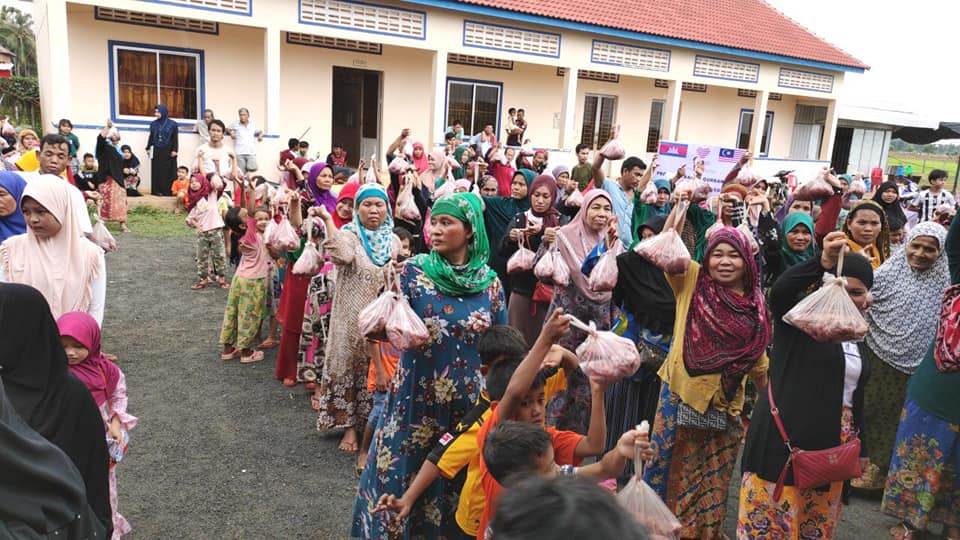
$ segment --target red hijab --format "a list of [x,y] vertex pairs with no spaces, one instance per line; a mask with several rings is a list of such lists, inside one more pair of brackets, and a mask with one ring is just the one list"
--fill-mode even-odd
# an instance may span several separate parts
[[[360,186],[360,183],[348,183],[343,186],[340,191],[337,198],[337,205],[345,199],[355,200],[356,193]],[[335,225],[338,229],[342,228],[345,224],[350,223],[353,219],[345,219],[341,218],[335,208],[331,215]]]
[[414,151],[419,148],[421,151],[421,157],[417,159],[412,152],[410,157],[419,175],[422,174],[430,168],[428,157],[423,144],[417,141],[413,146]]

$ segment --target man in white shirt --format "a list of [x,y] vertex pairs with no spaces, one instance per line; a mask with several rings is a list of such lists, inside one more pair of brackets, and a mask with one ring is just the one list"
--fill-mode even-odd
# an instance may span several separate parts
[[245,174],[255,172],[258,168],[256,157],[256,143],[262,141],[263,137],[262,131],[258,129],[255,123],[251,121],[249,111],[245,108],[240,108],[238,112],[239,116],[239,121],[234,123],[230,126],[230,135],[234,141],[234,149],[237,161],[237,165],[240,171]]
[[912,201],[909,204],[909,208],[918,212],[918,222],[924,222],[933,219],[936,209],[944,204],[953,207],[957,204],[953,195],[944,189],[946,179],[948,175],[946,171],[941,169],[935,169],[929,173],[928,177],[930,185],[928,189],[925,189],[916,194]]

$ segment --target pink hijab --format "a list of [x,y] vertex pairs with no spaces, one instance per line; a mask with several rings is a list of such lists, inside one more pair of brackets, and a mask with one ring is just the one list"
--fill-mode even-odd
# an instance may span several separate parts
[[433,159],[433,163],[428,162],[428,166],[427,170],[420,172],[418,167],[419,176],[421,181],[430,191],[434,191],[437,180],[445,177],[447,166],[446,156],[444,152],[440,151],[433,151],[430,155]]
[[84,237],[78,222],[76,209],[69,190],[74,188],[57,176],[51,175],[41,175],[28,183],[21,197],[21,209],[24,198],[31,198],[48,210],[61,225],[60,231],[51,238],[41,239],[28,227],[27,232],[7,239],[0,247],[0,261],[8,281],[32,286],[40,291],[47,300],[54,318],[71,311],[86,311],[92,301],[92,283],[104,269],[102,265],[103,250]]
[[118,367],[103,356],[101,352],[101,331],[96,321],[91,316],[84,312],[69,312],[60,317],[57,321],[60,335],[71,337],[88,349],[89,353],[84,361],[76,365],[71,365],[67,368],[89,389],[98,406],[102,406],[113,393],[117,386],[120,376],[120,371]]
[[585,222],[587,210],[595,199],[602,197],[612,204],[610,196],[603,189],[594,189],[584,194],[584,200],[579,211],[569,223],[558,230],[557,240],[561,257],[568,266],[573,285],[584,295],[591,300],[600,303],[608,303],[611,298],[611,292],[595,292],[589,287],[588,278],[581,271],[582,264],[589,254],[604,237],[603,232],[595,232]]

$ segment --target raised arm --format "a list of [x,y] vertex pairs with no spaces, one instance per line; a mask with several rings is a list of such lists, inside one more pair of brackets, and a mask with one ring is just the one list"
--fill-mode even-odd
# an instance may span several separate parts
[[507,419],[513,418],[517,409],[529,390],[537,374],[544,359],[550,351],[553,344],[569,331],[570,321],[569,317],[563,314],[563,309],[556,309],[546,322],[534,345],[514,372],[502,399],[500,399],[498,413],[500,418]]

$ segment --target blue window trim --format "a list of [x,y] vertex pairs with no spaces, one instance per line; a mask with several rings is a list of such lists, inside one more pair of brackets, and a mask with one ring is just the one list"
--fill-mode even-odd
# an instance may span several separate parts
[[383,44],[375,43],[379,48],[379,51],[375,52],[374,51],[358,50],[345,47],[340,47],[329,45],[325,45],[309,43],[304,43],[290,40],[290,32],[288,31],[284,32],[286,43],[292,45],[322,48],[336,50],[341,50],[353,52],[361,54],[382,55]]
[[298,9],[297,13],[298,23],[307,25],[348,30],[352,31],[410,39],[425,41],[428,27],[428,15],[426,11],[403,8],[387,5],[365,2],[354,0],[336,0],[344,3],[375,7],[400,11],[422,15],[423,19],[423,31],[420,37],[410,35],[358,28],[350,26],[321,23],[305,20],[302,16],[303,11],[302,0],[297,0]]
[[[445,98],[444,117],[439,132],[442,135],[445,131],[448,119],[446,117],[449,111],[449,82],[456,82],[474,84],[481,84],[498,87],[498,98],[497,119],[494,134],[498,134],[500,129],[501,123],[503,104],[503,84],[502,82],[463,78],[451,77],[447,77],[445,87]],[[476,133],[465,134],[465,136],[473,137]]]
[[[769,122],[765,122],[764,129],[768,131],[767,138],[767,152],[763,152],[758,149],[758,156],[763,157],[767,156],[772,145],[772,138],[773,132],[772,128],[775,116],[774,111],[768,110],[765,112],[769,117]],[[734,148],[739,148],[739,141],[741,130],[743,123],[743,113],[745,112],[754,113],[754,109],[745,108],[741,108],[739,113],[737,130]],[[761,138],[761,145],[762,143],[762,136]]]
[[[150,124],[153,120],[120,117],[118,113],[117,92],[117,84],[114,61],[115,51],[118,47],[132,47],[162,52],[166,51],[173,52],[188,53],[197,55],[198,85],[199,107],[198,112],[206,110],[205,97],[205,58],[203,50],[122,41],[108,40],[108,63],[110,118],[114,122],[120,124],[139,125]],[[195,125],[196,119],[174,119],[180,127]]]
[[[630,44],[598,39],[593,39],[591,43],[591,63],[599,65],[610,65],[632,69],[638,69],[646,71],[652,71],[660,73],[668,73],[672,64],[672,51],[668,49],[642,46],[643,45]],[[644,49],[661,52],[665,52],[668,54],[667,65],[667,69],[663,71],[652,70],[648,69],[609,62],[600,62],[592,60],[594,51],[597,43],[603,43],[611,45],[634,48]]]
[[[749,62],[725,58],[696,54],[693,69],[693,76],[702,78],[726,80],[741,82],[749,82],[758,83],[761,66],[759,63]],[[755,66],[757,70],[756,76],[752,80],[728,77],[704,75],[698,75],[695,73],[696,69],[696,60],[700,58],[704,58]]]
[[[468,19],[464,19],[462,30],[462,46],[467,47],[508,52],[525,55],[552,58],[559,58],[562,45],[562,35],[558,33],[535,30],[505,25],[496,24],[488,22]],[[493,47],[471,44],[466,43],[466,29],[468,24],[476,24],[526,32],[543,34],[557,37],[558,41],[557,54],[551,54],[523,51],[502,47]]]
[[252,17],[253,4],[254,0],[248,0],[248,9],[246,12],[235,10],[198,5],[186,2],[174,0],[140,0],[151,3],[170,5],[189,9],[193,9],[223,13],[241,16]]
[[[127,120],[122,120],[115,124],[115,127],[124,131],[137,132],[149,132],[149,126],[129,124]],[[99,131],[103,129],[104,125],[86,124],[80,124],[74,123],[74,129],[89,129]],[[183,124],[179,124],[179,135],[188,134],[200,136],[191,130],[192,126],[187,126]],[[281,137],[277,134],[263,134],[264,139],[278,139]]]
[[605,27],[598,25],[553,19],[548,17],[462,3],[452,0],[405,0],[408,3],[497,18],[508,18],[512,20],[558,28],[603,35],[664,45],[677,46],[698,50],[793,65],[837,71],[863,73],[865,68],[856,67],[804,59],[725,46],[708,44],[691,40],[667,37],[638,32]]
[[125,24],[170,30],[196,33],[208,35],[219,35],[219,22],[214,22],[215,30],[211,32],[195,29],[184,28],[167,26],[165,25],[131,21],[125,21],[112,19],[101,17],[99,6],[95,6],[95,10],[94,15],[95,19],[108,23]]
[[785,68],[793,71],[815,75],[831,77],[831,86],[829,91],[815,89],[798,86],[781,84],[782,73],[784,69],[782,66],[778,72],[778,87],[783,88],[798,89],[813,92],[824,93],[829,94],[833,93],[834,84],[836,79],[832,74],[828,74],[792,68]]

